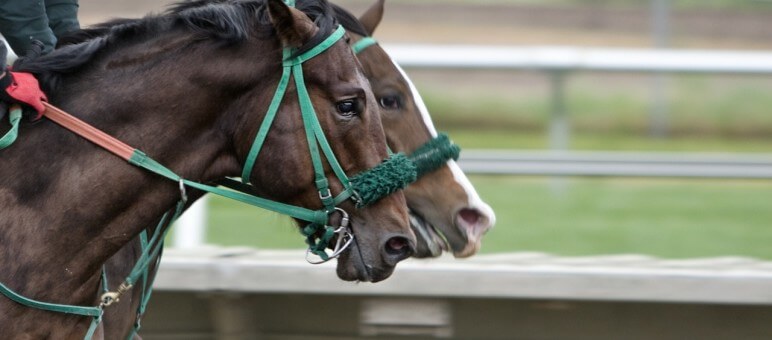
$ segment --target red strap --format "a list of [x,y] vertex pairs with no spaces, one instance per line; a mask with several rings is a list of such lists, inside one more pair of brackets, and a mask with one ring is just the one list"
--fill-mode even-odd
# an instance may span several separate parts
[[32,74],[23,72],[9,72],[12,76],[13,81],[8,85],[5,91],[8,95],[20,103],[28,105],[34,108],[38,113],[36,119],[38,119],[42,116],[45,109],[43,102],[47,101],[47,97],[40,88],[38,81]]
[[45,109],[42,115],[46,117],[65,128],[80,136],[128,161],[134,153],[135,149],[128,145],[96,128],[81,120],[46,102],[41,102]]

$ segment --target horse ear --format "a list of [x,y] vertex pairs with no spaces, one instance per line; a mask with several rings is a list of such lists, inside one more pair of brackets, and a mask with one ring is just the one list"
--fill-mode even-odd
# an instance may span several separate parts
[[382,18],[384,10],[384,6],[385,0],[377,0],[375,4],[374,4],[361,16],[359,20],[370,35],[372,35],[379,24]]
[[282,0],[268,0],[268,9],[269,17],[279,39],[284,47],[299,47],[312,38],[316,28],[313,22],[303,13],[286,5]]

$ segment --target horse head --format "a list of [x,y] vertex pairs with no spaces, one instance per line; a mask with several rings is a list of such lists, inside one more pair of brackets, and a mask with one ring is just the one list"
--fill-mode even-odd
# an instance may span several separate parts
[[[450,160],[446,165],[422,177],[405,189],[405,195],[411,215],[411,225],[418,239],[416,257],[438,257],[443,250],[451,252],[457,257],[467,257],[476,253],[480,248],[482,236],[495,224],[495,214],[488,204],[483,201],[455,161]],[[373,44],[361,50],[358,54],[378,104],[388,143],[393,151],[409,154],[431,139],[438,135],[424,102],[411,81],[405,73],[378,44]],[[341,20],[354,37],[354,45],[365,36],[372,36],[383,15],[384,1],[379,0],[358,19],[361,26],[351,20]],[[336,8],[339,19],[348,15],[343,9]]]
[[[345,41],[339,41],[326,51],[303,64],[303,76],[320,125],[340,166],[346,174],[355,175],[377,166],[388,157],[383,130],[378,114],[377,105],[361,68]],[[297,112],[301,109],[297,99],[297,89],[291,81],[271,129],[265,137],[264,149],[254,163],[259,164],[248,178],[260,195],[278,201],[315,209],[322,208],[319,195],[324,195],[312,184],[319,179],[314,176],[311,156],[309,152],[307,132]],[[406,204],[402,194],[394,194],[381,199],[369,206],[359,209],[349,200],[339,207],[348,212],[354,240],[349,251],[342,253],[338,259],[337,274],[343,280],[379,281],[388,277],[398,262],[410,256],[414,248],[415,238],[407,226],[408,217],[404,208]],[[284,6],[281,2],[271,2],[269,15],[284,47],[302,51],[304,44],[318,36],[320,29],[302,11]],[[241,128],[235,139],[238,160],[244,159],[249,151],[248,146],[264,118],[258,115],[244,115],[236,124]],[[339,193],[346,190],[329,165],[325,174],[332,193]],[[266,98],[246,101],[242,107],[243,112],[262,112],[266,106]],[[304,2],[299,2],[297,7],[302,10]]]

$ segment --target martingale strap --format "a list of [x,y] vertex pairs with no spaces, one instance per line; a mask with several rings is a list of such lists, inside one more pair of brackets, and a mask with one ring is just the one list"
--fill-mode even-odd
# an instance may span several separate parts
[[7,297],[13,301],[28,307],[55,312],[69,314],[92,317],[92,321],[84,338],[87,339],[91,339],[96,329],[101,322],[103,311],[103,305],[95,306],[80,306],[59,304],[43,302],[28,298],[17,293],[5,285],[0,282],[0,293]]
[[4,135],[0,139],[0,150],[6,148],[15,142],[18,135],[18,130],[22,115],[22,111],[21,107],[17,103],[11,107],[9,114],[9,122],[11,125],[11,129]]

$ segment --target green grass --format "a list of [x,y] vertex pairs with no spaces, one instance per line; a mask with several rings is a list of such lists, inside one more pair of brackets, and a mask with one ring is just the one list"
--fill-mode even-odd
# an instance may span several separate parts
[[249,206],[217,196],[210,195],[208,206],[208,229],[207,241],[216,244],[230,246],[248,246],[262,248],[303,248],[303,239],[294,226],[292,220],[288,217],[275,213]]
[[[769,199],[772,195],[772,183],[761,181],[652,180],[646,179],[562,179],[557,182],[548,178],[496,176],[472,176],[472,180],[481,195],[496,211],[498,219],[496,227],[484,237],[482,253],[521,251],[538,251],[564,255],[580,255],[634,253],[670,258],[736,255],[772,259],[772,211],[769,207]],[[239,245],[266,248],[303,248],[303,240],[287,218],[219,198],[211,198],[208,242],[223,245]]]
[[499,218],[498,226],[486,236],[482,252],[519,251],[541,251],[564,255],[584,255],[618,253],[639,253],[669,258],[738,255],[772,259],[772,227],[772,212],[767,206],[772,193],[772,183],[748,181],[705,181],[622,179],[564,179],[556,181],[542,178],[495,177],[473,177],[473,181],[480,194],[491,203]]

